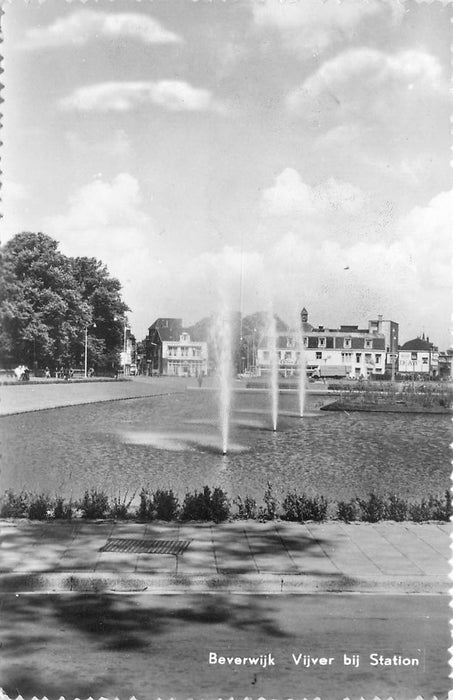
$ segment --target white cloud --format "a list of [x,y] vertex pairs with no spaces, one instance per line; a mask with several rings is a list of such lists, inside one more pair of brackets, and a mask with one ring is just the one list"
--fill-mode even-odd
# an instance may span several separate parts
[[214,98],[209,90],[194,87],[184,81],[168,80],[164,80],[156,82],[146,81],[124,82],[111,82],[99,83],[78,88],[70,95],[59,101],[60,107],[67,110],[92,111],[105,112],[109,111],[124,112],[149,104],[154,104],[162,107],[170,111],[209,111],[222,112],[226,109]]
[[431,96],[437,94],[447,96],[448,86],[441,66],[435,57],[422,51],[405,51],[391,56],[373,49],[361,48],[346,51],[323,63],[319,69],[288,95],[286,103],[289,110],[307,119],[323,118],[328,122],[337,117],[343,120],[347,117],[363,117],[363,113],[369,114],[378,110],[383,113],[396,112],[394,104],[390,104],[389,92],[395,96],[397,103],[402,100],[407,103],[412,98],[422,95]]
[[68,45],[83,45],[92,40],[96,40],[100,37],[107,39],[124,39],[129,38],[138,40],[148,44],[159,44],[181,42],[182,40],[178,35],[166,29],[156,20],[146,14],[136,13],[105,13],[100,11],[87,9],[80,9],[67,16],[55,20],[52,24],[42,27],[32,27],[26,32],[25,37],[19,47],[30,50],[57,47]]
[[334,178],[330,178],[326,181],[314,187],[306,184],[296,170],[292,168],[287,168],[275,178],[275,182],[271,187],[263,191],[261,199],[261,213],[275,216],[302,215],[312,217],[318,217],[334,213],[353,214],[362,208],[364,201],[364,195],[360,189],[349,183],[339,181]]
[[411,265],[420,283],[428,296],[435,294],[441,304],[443,300],[447,305],[451,303],[451,269],[452,251],[453,190],[436,195],[426,206],[417,206],[398,223],[397,235],[402,247],[407,264]]
[[139,250],[142,245],[146,244],[146,235],[151,226],[149,218],[141,208],[141,196],[138,181],[128,173],[121,173],[114,178],[111,183],[97,179],[76,191],[70,199],[67,214],[47,218],[44,230],[61,241],[64,252],[71,255],[91,255],[112,261],[122,256],[128,250]]
[[289,2],[281,2],[281,0],[267,0],[253,3],[253,14],[256,25],[261,28],[274,28],[279,31],[288,47],[302,53],[321,52],[329,46],[338,42],[351,39],[362,21],[369,17],[384,13],[390,14],[395,18],[399,18],[404,9],[398,3],[379,0],[349,0],[345,2],[338,2],[334,0],[305,0]]

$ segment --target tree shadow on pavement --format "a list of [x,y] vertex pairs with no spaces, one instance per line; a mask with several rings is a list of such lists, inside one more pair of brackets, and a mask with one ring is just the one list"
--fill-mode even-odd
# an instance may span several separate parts
[[[208,626],[220,630],[233,638],[242,630],[259,639],[283,638],[287,635],[276,622],[271,599],[263,608],[252,596],[210,595],[125,595],[89,594],[13,595],[2,595],[0,612],[2,620],[1,641],[3,669],[1,687],[13,698],[20,693],[25,698],[41,694],[57,698],[62,694],[61,684],[46,681],[49,671],[42,671],[44,659],[52,658],[68,645],[80,654],[130,654],[148,655],[162,648],[163,639],[167,644],[174,629],[194,640],[203,635],[203,627]],[[83,669],[77,673],[77,694],[92,694],[105,687],[106,675],[98,668],[98,678],[90,678],[89,692],[83,682],[84,676]],[[71,673],[73,662],[72,656],[61,677]]]

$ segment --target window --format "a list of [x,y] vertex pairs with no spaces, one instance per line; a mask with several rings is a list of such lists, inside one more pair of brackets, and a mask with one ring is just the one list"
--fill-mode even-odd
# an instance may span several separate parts
[[351,338],[344,338],[343,343],[344,348],[351,348]]
[[326,347],[326,338],[324,337],[320,338],[318,338],[318,347]]
[[352,353],[350,353],[342,352],[341,354],[343,363],[350,363],[352,359]]
[[356,353],[356,363],[361,363],[361,353]]
[[181,347],[181,356],[184,357],[188,357],[188,347]]
[[372,357],[371,353],[365,353],[365,361],[367,362],[371,362],[372,358]]
[[291,351],[286,351],[284,355],[284,359],[287,361],[292,359],[292,355]]
[[263,351],[263,360],[267,361],[268,359],[269,361],[269,351]]
[[365,339],[364,344],[365,349],[371,349],[372,347],[372,340],[370,339]]
[[168,356],[171,357],[175,357],[176,355],[176,346],[168,346]]
[[417,361],[418,357],[417,356],[417,352],[411,352],[411,361]]
[[377,354],[376,353],[375,358],[376,363],[380,363],[382,358],[382,355],[381,354]]
[[304,347],[308,347],[308,337],[304,337],[303,339],[304,343]]
[[428,364],[428,358],[426,357],[422,357],[422,363],[424,364]]
[[322,359],[322,352],[318,352],[317,350],[316,355],[316,359]]

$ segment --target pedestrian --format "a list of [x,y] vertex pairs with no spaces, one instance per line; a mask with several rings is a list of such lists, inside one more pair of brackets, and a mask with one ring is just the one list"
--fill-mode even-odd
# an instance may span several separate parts
[[46,379],[51,378],[51,376],[50,371],[48,366],[46,366],[45,371],[45,377]]

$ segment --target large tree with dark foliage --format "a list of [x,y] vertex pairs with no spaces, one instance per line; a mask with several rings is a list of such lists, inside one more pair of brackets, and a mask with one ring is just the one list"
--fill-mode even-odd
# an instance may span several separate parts
[[105,370],[112,369],[117,361],[118,350],[122,348],[125,317],[128,307],[121,299],[121,285],[119,280],[110,276],[106,266],[95,258],[79,257],[72,260],[74,275],[81,291],[83,301],[88,304],[91,311],[92,324],[89,330],[90,363]]
[[1,249],[0,304],[0,361],[3,366],[10,367],[21,362],[31,367],[83,366],[85,339],[85,330],[88,329],[88,344],[90,363],[98,370],[105,370],[114,363],[121,346],[123,316],[128,309],[120,297],[120,282],[111,277],[103,264],[92,258],[70,258],[58,251],[58,242],[44,234],[24,232],[17,235],[6,243]]

